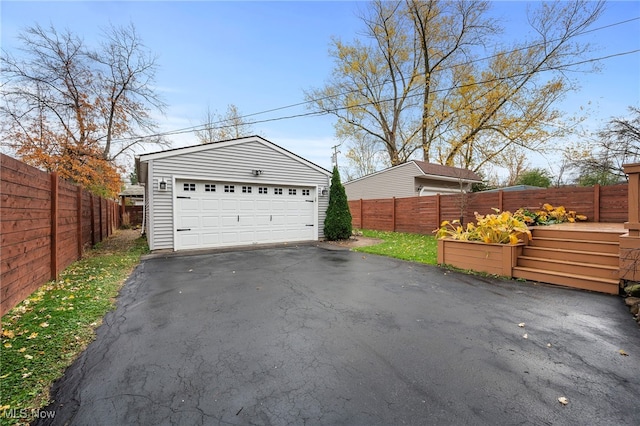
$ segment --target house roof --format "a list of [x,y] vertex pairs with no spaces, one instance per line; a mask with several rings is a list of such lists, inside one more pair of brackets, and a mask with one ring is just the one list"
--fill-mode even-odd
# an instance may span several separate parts
[[411,160],[411,161],[382,170],[345,183],[345,185],[354,182],[376,175],[385,173],[403,167],[414,167],[416,171],[413,177],[427,177],[434,180],[457,181],[468,182],[473,183],[478,182],[482,182],[482,178],[476,173],[470,170],[461,168],[447,166],[416,160]]
[[482,178],[476,173],[468,169],[453,167],[416,160],[411,161],[415,163],[424,175],[433,176],[448,177],[471,182],[481,182]]
[[330,171],[284,148],[257,135],[246,137],[189,146],[165,150],[147,154],[143,154],[136,158],[136,168],[138,172],[138,176],[141,183],[146,183],[147,171],[147,162],[150,160],[160,159],[190,153],[194,153],[211,149],[225,147],[252,142],[258,142],[270,147],[281,153],[307,165],[329,176],[332,174]]
[[129,197],[136,196],[143,196],[144,194],[144,187],[140,185],[131,185],[127,187],[123,190],[123,191],[119,193],[119,196]]

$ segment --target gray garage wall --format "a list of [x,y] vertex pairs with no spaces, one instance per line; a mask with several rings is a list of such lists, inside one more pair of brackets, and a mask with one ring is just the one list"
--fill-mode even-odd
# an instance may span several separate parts
[[[174,155],[159,159],[157,154],[150,154],[148,187],[153,190],[149,197],[150,205],[149,242],[151,250],[173,249],[173,190],[171,186],[173,177],[234,182],[244,182],[252,184],[273,184],[285,186],[323,186],[330,187],[330,173],[287,152],[280,151],[278,147],[268,142],[253,138],[253,140],[232,144],[211,144],[209,148],[196,152],[181,153],[178,149]],[[318,228],[320,238],[324,238],[323,229],[329,196],[318,195]],[[167,191],[159,191],[158,182],[163,179],[167,182]],[[263,170],[263,175],[255,176],[250,172],[255,169]],[[146,162],[144,154],[140,161]]]

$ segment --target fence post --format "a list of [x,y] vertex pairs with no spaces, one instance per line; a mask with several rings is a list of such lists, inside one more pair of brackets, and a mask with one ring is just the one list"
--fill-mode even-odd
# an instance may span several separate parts
[[395,232],[396,230],[396,196],[392,197],[392,232]]
[[50,264],[51,280],[57,280],[58,276],[58,264],[57,260],[58,246],[57,242],[58,228],[58,190],[59,185],[57,172],[52,172],[50,176],[51,182],[51,194],[50,198],[51,202],[51,231]]
[[498,193],[499,195],[499,199],[498,201],[499,207],[498,207],[500,211],[503,211],[503,192],[501,189]]
[[624,227],[628,230],[628,233],[620,236],[619,241],[620,246],[619,253],[619,267],[620,279],[631,281],[640,281],[640,162],[633,164],[624,164],[623,168],[629,179],[628,192],[628,221],[624,223]]
[[438,228],[442,222],[441,217],[441,197],[440,193],[436,193],[436,228]]
[[78,259],[82,258],[83,250],[82,231],[82,227],[83,217],[82,212],[83,214],[82,207],[82,187],[78,185],[77,190],[77,239]]
[[103,200],[100,196],[99,199],[99,241],[103,241]]
[[362,197],[359,201],[360,207],[360,227],[361,229],[365,229],[364,226],[364,220],[363,205],[363,201]]
[[595,184],[593,188],[593,204],[594,214],[593,221],[595,222],[599,222],[600,220],[600,184]]
[[96,242],[95,241],[95,207],[93,194],[89,194],[90,200],[91,213],[90,215],[91,225],[91,247],[95,246]]

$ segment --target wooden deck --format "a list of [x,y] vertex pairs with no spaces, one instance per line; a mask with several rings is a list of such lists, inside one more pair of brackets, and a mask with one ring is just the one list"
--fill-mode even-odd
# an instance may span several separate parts
[[535,281],[613,294],[619,294],[619,238],[627,232],[622,223],[597,223],[583,222],[531,227],[533,238],[523,249],[511,274],[515,277]]
[[568,231],[573,232],[597,232],[612,233],[623,234],[627,232],[623,223],[608,223],[586,222],[577,222],[575,223],[566,223],[544,226],[544,229]]

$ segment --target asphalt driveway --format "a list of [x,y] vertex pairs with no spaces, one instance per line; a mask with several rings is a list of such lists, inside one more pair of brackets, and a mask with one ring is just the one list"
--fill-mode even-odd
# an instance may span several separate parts
[[[124,287],[115,310],[106,317],[96,339],[53,388],[55,424],[96,425],[154,424],[307,425],[464,425],[530,424],[541,425],[640,425],[640,330],[618,297],[465,275],[433,267],[353,252],[310,246],[293,247],[149,259],[142,262]],[[568,405],[559,404],[558,397],[567,397]]]

